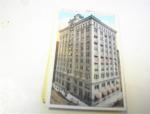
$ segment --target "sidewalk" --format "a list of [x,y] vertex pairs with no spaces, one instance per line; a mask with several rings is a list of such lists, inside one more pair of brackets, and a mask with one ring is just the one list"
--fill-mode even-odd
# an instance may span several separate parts
[[122,92],[117,92],[115,93],[109,97],[105,98],[107,99],[103,101],[96,105],[97,106],[102,107],[106,107],[111,106],[118,100],[122,99],[123,97],[123,96]]
[[[123,96],[122,92],[118,92],[120,91],[114,93],[110,96],[106,97],[104,101],[102,101],[98,104],[95,106],[100,107],[109,107],[113,106],[116,101],[122,99],[123,97]],[[69,93],[66,95],[66,93],[62,90],[58,89],[56,85],[54,84],[53,86],[55,90],[60,92],[62,96],[63,94],[64,98],[77,105],[82,106],[89,106],[74,96]]]
[[81,101],[77,98],[69,93],[66,95],[66,93],[62,90],[58,89],[58,87],[54,84],[53,83],[53,87],[57,92],[61,93],[62,97],[63,95],[64,97],[65,98],[71,102],[72,102],[77,105],[84,106],[88,106],[88,105]]

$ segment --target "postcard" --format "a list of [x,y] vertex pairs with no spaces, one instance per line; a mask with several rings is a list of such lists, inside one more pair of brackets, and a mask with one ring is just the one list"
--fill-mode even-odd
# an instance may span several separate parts
[[52,69],[47,70],[52,70],[53,73],[50,74],[52,78],[48,83],[48,85],[52,85],[48,89],[48,93],[46,102],[50,108],[71,109],[88,110],[95,110],[118,111],[126,111],[126,105],[124,85],[124,81],[123,77],[121,73],[121,64],[119,50],[117,46],[117,40],[120,37],[117,37],[118,31],[115,27],[116,22],[115,21],[116,15],[108,15],[100,14],[95,12],[87,11],[82,11],[60,10],[58,17],[58,28],[57,32],[58,36],[55,43],[56,44],[54,50],[55,55],[53,59]]

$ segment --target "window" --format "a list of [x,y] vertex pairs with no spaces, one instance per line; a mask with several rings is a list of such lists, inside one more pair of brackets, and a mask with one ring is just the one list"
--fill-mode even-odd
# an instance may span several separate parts
[[100,34],[103,35],[103,33],[104,32],[100,31]]
[[85,88],[87,89],[91,89],[90,88],[89,84],[85,84]]
[[93,56],[96,58],[98,58],[98,56],[96,55]]
[[110,81],[109,82],[108,80],[107,85],[110,85]]
[[95,62],[94,64],[97,65],[99,64]]
[[96,45],[94,48],[95,51],[98,51],[98,47]]
[[86,45],[86,49],[89,50],[90,49],[90,45]]
[[106,73],[106,76],[109,77],[109,73]]
[[116,77],[118,74],[118,72],[116,72]]
[[101,73],[101,78],[104,78],[105,74],[104,76],[104,73]]
[[106,70],[108,71],[109,69],[107,66]]
[[82,58],[83,55],[83,52],[80,53]]
[[79,95],[82,99],[83,95],[82,97],[83,93],[82,90],[83,89],[79,88]]
[[105,45],[106,48],[108,48],[108,45]]
[[62,81],[62,85],[64,85],[64,81]]
[[90,52],[86,52],[86,56],[90,57],[88,56],[90,56]]
[[98,79],[99,77],[99,75],[98,74],[94,74],[94,79]]
[[90,63],[90,60],[88,59],[86,59],[86,63]]
[[90,36],[88,35],[85,37],[88,39],[90,39]]
[[114,42],[115,41],[115,37],[113,37]]
[[81,64],[80,69],[83,70],[83,66]]
[[115,74],[112,72],[111,75],[112,76]]
[[119,84],[118,80],[117,82],[116,80],[116,84]]
[[103,81],[102,86],[103,87],[105,87],[105,83]]
[[96,45],[99,43],[95,42],[93,43]]
[[90,27],[86,27],[86,32],[89,32],[90,31]]
[[94,32],[97,33],[97,28],[94,28]]
[[85,76],[86,79],[90,79],[90,74],[88,73],[86,73]]
[[102,54],[104,51],[104,49],[102,47],[101,50]]
[[100,44],[101,47],[103,47],[103,44]]
[[77,91],[77,87],[75,85],[74,87],[74,91],[76,94]]
[[72,68],[72,64],[70,64],[70,68]]
[[81,82],[79,82],[79,86],[82,86],[84,84]]
[[86,45],[89,45],[90,43],[90,41],[86,41]]
[[100,37],[100,40],[103,41],[103,37]]
[[112,80],[111,83],[114,84],[114,80]]
[[101,71],[104,71],[104,67],[103,68],[102,66]]
[[95,71],[98,71],[97,67],[96,69],[95,67]]
[[101,61],[101,65],[104,65],[103,61],[102,63]]
[[82,45],[81,46],[81,50],[83,50],[84,49]]
[[96,35],[94,35],[94,38],[98,38],[98,36]]
[[84,29],[81,29],[81,33],[84,33]]
[[113,67],[109,68],[112,70],[113,70]]
[[95,89],[99,89],[99,85],[95,85]]
[[77,80],[74,80],[74,83],[77,84]]
[[90,67],[88,66],[86,66],[86,71],[90,71]]
[[86,44],[86,49],[90,49],[90,41],[87,41]]

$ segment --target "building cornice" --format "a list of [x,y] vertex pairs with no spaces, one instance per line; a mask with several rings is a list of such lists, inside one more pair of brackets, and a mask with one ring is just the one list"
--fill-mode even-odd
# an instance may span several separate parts
[[[88,20],[94,19],[92,20],[94,20],[108,29],[116,33],[116,30],[115,30],[109,26],[104,23],[100,20],[94,16],[92,15],[89,16],[85,18],[84,18],[78,22],[73,25],[75,26],[79,24]],[[68,29],[70,27],[68,26],[60,30],[58,31],[61,32]]]

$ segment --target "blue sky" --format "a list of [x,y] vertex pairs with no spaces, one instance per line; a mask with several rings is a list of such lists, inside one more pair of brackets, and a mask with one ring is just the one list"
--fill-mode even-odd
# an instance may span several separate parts
[[116,26],[115,25],[115,16],[113,15],[103,15],[105,14],[102,15],[95,12],[81,12],[66,10],[61,10],[59,13],[59,20],[68,20],[69,22],[69,19],[73,18],[74,15],[78,13],[79,13],[83,16],[86,17],[92,14],[93,15],[99,19],[106,24],[107,24],[112,27]]

